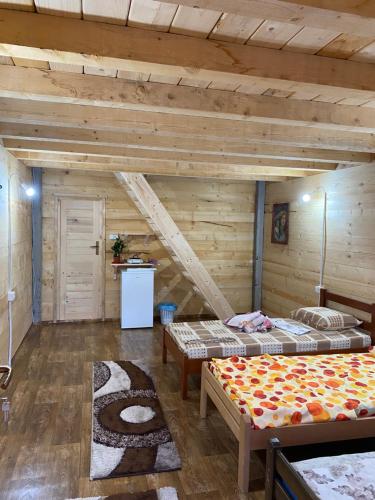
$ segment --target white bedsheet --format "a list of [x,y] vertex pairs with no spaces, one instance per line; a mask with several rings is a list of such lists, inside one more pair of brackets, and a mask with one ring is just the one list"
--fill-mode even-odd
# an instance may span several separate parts
[[368,452],[367,453],[340,455],[342,456],[322,457],[316,458],[293,463],[293,467],[301,474],[306,482],[316,495],[323,500],[375,500],[375,452]]

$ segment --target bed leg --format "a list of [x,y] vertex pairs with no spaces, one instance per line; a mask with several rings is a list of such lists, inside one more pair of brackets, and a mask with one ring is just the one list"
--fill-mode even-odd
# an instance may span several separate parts
[[205,385],[205,365],[203,362],[202,366],[201,383],[200,408],[200,417],[202,418],[206,418],[207,416],[207,393]]
[[183,400],[187,400],[188,384],[188,368],[186,362],[186,358],[184,358],[183,363],[181,369],[181,396]]
[[167,362],[167,349],[165,339],[166,339],[166,335],[165,328],[163,329],[162,344],[162,360],[163,364],[166,364]]
[[251,427],[250,418],[246,415],[241,416],[240,425],[239,447],[238,470],[238,487],[241,493],[247,493],[249,490],[250,468],[250,437]]
[[275,476],[276,456],[277,450],[280,446],[280,441],[276,438],[271,438],[268,444],[266,460],[266,467],[265,490],[265,500],[273,500],[274,496],[275,480]]

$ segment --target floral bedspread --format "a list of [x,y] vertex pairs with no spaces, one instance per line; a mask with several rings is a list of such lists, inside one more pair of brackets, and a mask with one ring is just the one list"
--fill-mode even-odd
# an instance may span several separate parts
[[213,359],[209,367],[231,399],[239,406],[240,412],[251,415],[255,430],[304,423],[349,420],[375,415],[375,351],[369,353],[303,356],[271,356],[267,354],[249,358],[235,356],[225,359]]
[[329,457],[321,457],[302,461],[294,463],[293,466],[303,477],[306,482],[315,494],[321,499],[340,500],[366,500],[375,499],[375,452],[368,452],[366,453],[352,454]]

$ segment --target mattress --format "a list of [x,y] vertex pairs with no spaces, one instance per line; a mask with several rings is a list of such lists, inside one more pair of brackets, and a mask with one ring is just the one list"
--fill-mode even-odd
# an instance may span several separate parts
[[210,363],[210,369],[232,401],[237,405],[241,413],[250,415],[255,429],[260,429],[305,423],[350,420],[375,415],[375,349],[369,353],[302,356],[271,356],[267,354],[250,358],[244,358],[236,356],[226,359],[213,359]]
[[[166,328],[178,347],[188,358],[197,359],[205,359],[215,357],[226,357],[235,355],[242,356],[254,356],[266,353],[273,354],[328,351],[333,350],[366,348],[371,345],[371,337],[363,330],[354,328],[339,332],[311,330],[308,334],[298,336],[276,328],[266,333],[243,333],[233,328],[228,327],[219,320],[210,321],[175,323],[170,323]],[[290,319],[286,320],[292,324],[302,324]]]
[[328,457],[320,457],[293,463],[293,467],[297,470],[314,493],[321,499],[340,500],[367,499],[375,499],[375,452],[365,452],[367,453],[350,454]]

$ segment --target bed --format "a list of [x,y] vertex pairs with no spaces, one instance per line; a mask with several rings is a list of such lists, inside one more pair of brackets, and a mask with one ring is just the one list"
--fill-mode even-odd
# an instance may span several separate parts
[[272,438],[267,449],[265,495],[266,500],[283,499],[322,500],[328,498],[334,500],[346,500],[356,498],[375,498],[375,437],[371,439],[340,442],[333,442],[317,445],[282,449],[280,441],[276,438]]
[[275,328],[268,333],[257,333],[253,334],[241,333],[224,325],[222,321],[207,321],[183,323],[171,323],[163,329],[163,346],[162,353],[163,363],[167,363],[167,354],[171,355],[180,368],[180,383],[182,400],[187,398],[188,378],[190,374],[200,374],[203,362],[208,361],[214,357],[226,357],[234,355],[253,356],[259,355],[264,353],[293,355],[305,353],[318,353],[365,352],[371,344],[375,344],[375,305],[361,302],[320,289],[320,306],[325,307],[332,304],[344,306],[356,311],[361,311],[369,316],[368,321],[363,322],[363,328],[355,328],[335,334],[314,330],[310,334],[299,337]]
[[277,438],[286,446],[291,446],[332,441],[333,436],[337,441],[375,436],[375,350],[367,353],[353,353],[289,356],[277,355],[271,356],[267,354],[246,359],[237,356],[226,359],[216,359],[202,364],[201,401],[200,413],[202,418],[207,417],[207,397],[209,396],[239,442],[238,485],[241,492],[248,492],[250,473],[250,450],[265,450],[270,439]]

